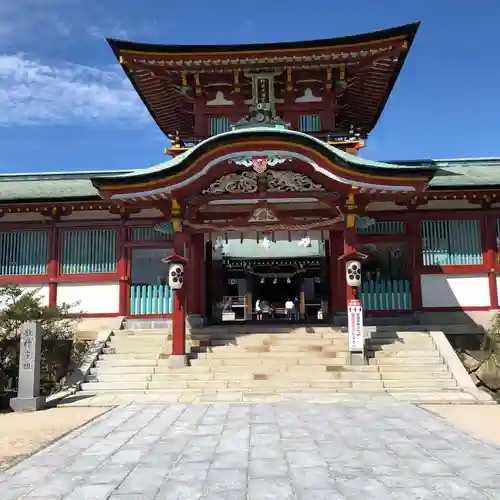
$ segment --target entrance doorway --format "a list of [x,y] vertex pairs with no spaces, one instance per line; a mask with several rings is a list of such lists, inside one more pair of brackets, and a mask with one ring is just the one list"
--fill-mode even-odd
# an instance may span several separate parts
[[267,316],[274,319],[287,319],[286,302],[290,300],[294,305],[294,313],[293,318],[296,320],[300,319],[300,303],[299,299],[300,291],[300,279],[296,276],[284,278],[260,278],[257,276],[253,276],[251,283],[252,294],[254,299],[254,310],[257,300],[261,301],[265,306],[271,308]]
[[131,251],[131,273],[130,300],[129,315],[162,315],[171,314],[173,309],[173,294],[168,285],[168,266],[161,260],[167,257],[173,252],[169,249],[161,248],[133,248]]
[[[211,269],[211,279],[219,282],[223,298],[221,308],[215,307],[213,311],[212,322],[245,321],[255,321],[270,320],[274,322],[290,321],[286,306],[287,300],[293,303],[292,320],[308,322],[322,322],[328,319],[328,305],[330,294],[330,283],[325,245],[320,231],[311,238],[304,235],[296,235],[294,239],[287,233],[256,237],[251,235],[238,238],[225,237],[222,243],[215,237],[212,241],[214,245]],[[256,308],[257,299],[263,304],[260,315]]]

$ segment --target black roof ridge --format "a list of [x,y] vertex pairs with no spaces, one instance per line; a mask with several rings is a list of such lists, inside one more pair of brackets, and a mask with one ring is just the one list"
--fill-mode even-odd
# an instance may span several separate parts
[[272,42],[248,44],[229,44],[225,45],[217,44],[183,45],[179,44],[162,44],[138,42],[134,42],[110,37],[106,39],[118,59],[120,49],[124,50],[165,53],[216,52],[227,52],[231,51],[238,52],[242,52],[254,50],[269,50],[311,48],[329,45],[346,45],[355,44],[387,38],[406,35],[410,46],[411,44],[421,23],[421,21],[375,31],[331,38],[310,40],[278,42]]

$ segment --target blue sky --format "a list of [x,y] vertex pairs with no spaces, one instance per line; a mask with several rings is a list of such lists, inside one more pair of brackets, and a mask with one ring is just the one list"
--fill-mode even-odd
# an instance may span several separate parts
[[245,4],[232,0],[168,0],[0,0],[0,173],[141,168],[164,160],[163,150],[168,142],[146,112],[123,74],[105,40],[106,36],[153,43],[214,44],[269,42],[335,37],[381,29],[422,20],[421,28],[392,95],[362,154],[371,159],[409,159],[484,156],[500,156],[499,126],[500,106],[500,69],[499,58],[500,2],[496,0],[358,0],[354,3],[329,0],[254,0]]

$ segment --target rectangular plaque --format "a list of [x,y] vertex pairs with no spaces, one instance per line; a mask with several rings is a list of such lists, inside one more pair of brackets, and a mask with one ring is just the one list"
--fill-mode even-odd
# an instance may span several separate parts
[[363,311],[362,302],[357,299],[349,299],[348,302],[347,312],[348,316],[348,338],[349,350],[352,352],[363,352],[364,348],[363,316]]

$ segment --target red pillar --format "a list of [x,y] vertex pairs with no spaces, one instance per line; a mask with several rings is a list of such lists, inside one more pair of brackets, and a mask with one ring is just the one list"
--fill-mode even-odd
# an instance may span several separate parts
[[57,307],[57,278],[59,275],[60,266],[59,259],[59,229],[54,222],[49,234],[49,254],[47,270],[49,284],[48,302],[49,307]]
[[204,315],[205,277],[205,254],[204,235],[201,233],[190,235],[189,242],[189,251],[188,255],[189,265],[187,269],[187,273],[188,279],[185,285],[187,296],[187,310],[188,314]]
[[[325,265],[324,274],[326,282],[330,283],[330,279],[331,271],[330,273],[331,263],[331,259],[330,242],[327,238],[324,242],[325,260]],[[328,306],[328,310],[327,314],[331,315],[332,310],[331,295],[331,284],[329,288]]]
[[[182,288],[178,290],[173,290],[174,296],[174,300],[172,318],[172,356],[184,356],[186,353],[185,345],[186,333],[186,296],[190,285],[188,265],[185,265],[184,274],[184,283]],[[185,239],[183,233],[175,233],[173,238],[174,248],[174,253],[178,256],[184,257],[184,251]]]
[[[356,251],[357,237],[355,228],[345,228],[344,233],[344,254],[348,254]],[[345,262],[341,260],[341,270],[340,270],[342,278],[346,292],[346,300],[352,299],[359,298],[354,296],[353,290],[354,289],[347,285],[346,280]]]
[[186,320],[185,303],[185,293],[183,289],[178,290],[174,290],[174,308],[172,316],[172,355],[178,355],[182,356],[185,355]]
[[194,235],[193,236],[193,241],[195,262],[191,262],[195,270],[193,283],[193,287],[195,290],[196,303],[195,314],[203,316],[205,312],[205,271],[206,273],[205,264],[205,250],[204,233],[199,233]]
[[125,245],[127,238],[127,228],[122,220],[122,224],[118,230],[117,241],[117,250],[118,254],[117,269],[119,276],[119,316],[127,316],[129,312],[130,285],[129,266],[129,261],[127,249]]
[[196,286],[192,285],[196,283],[197,265],[196,245],[194,235],[190,235],[187,239],[187,257],[191,265],[185,269],[185,275],[186,277],[184,286],[186,297],[186,314],[197,314],[197,293]]
[[338,259],[343,253],[344,242],[343,231],[329,231],[329,242],[330,258],[329,271],[330,293],[330,314],[331,314],[345,310],[345,282],[343,278],[344,274],[342,262],[338,261]]
[[414,311],[421,310],[422,306],[421,278],[422,270],[422,250],[421,221],[416,219],[417,220],[409,220],[406,224],[406,239],[408,243],[407,254],[409,259],[410,271],[410,278],[411,306]]
[[487,215],[485,215],[482,220],[481,228],[483,248],[483,261],[487,268],[488,272],[488,279],[490,298],[490,309],[499,309],[499,307],[496,266],[497,250],[498,246],[497,241],[497,233],[495,220]]

